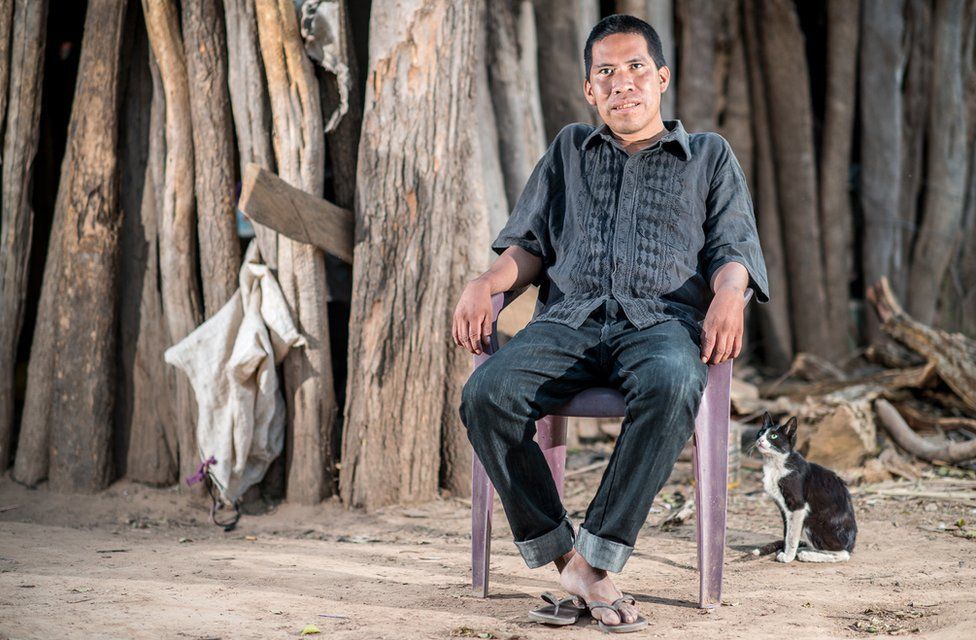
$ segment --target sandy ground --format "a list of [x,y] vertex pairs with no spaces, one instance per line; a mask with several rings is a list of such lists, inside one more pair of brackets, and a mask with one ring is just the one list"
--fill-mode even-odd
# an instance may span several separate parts
[[[353,639],[462,637],[512,639],[604,637],[586,616],[572,627],[553,629],[531,623],[525,615],[543,591],[554,588],[555,569],[528,570],[516,552],[497,500],[490,598],[475,598],[469,587],[469,504],[456,498],[364,515],[329,502],[314,508],[283,504],[262,515],[244,516],[237,530],[227,533],[209,524],[206,512],[186,504],[174,490],[153,489],[122,481],[97,496],[67,496],[21,487],[7,477],[0,481],[0,638],[152,638],[229,639],[298,637],[307,625],[316,625],[324,638]],[[698,585],[693,522],[665,532],[655,525],[667,514],[663,502],[657,504],[617,585],[636,597],[651,626],[632,637],[690,638],[841,638],[894,635],[953,639],[976,638],[976,540],[960,537],[953,523],[976,520],[976,490],[970,482],[953,501],[856,495],[860,534],[852,562],[839,565],[781,564],[768,557],[753,559],[745,551],[775,538],[780,527],[774,505],[760,493],[760,473],[752,470],[732,493],[723,607],[708,613],[695,608]],[[601,473],[597,471],[572,477],[567,487],[567,507],[578,524]],[[680,463],[662,496],[690,492],[688,465]],[[577,456],[570,466],[581,466],[593,458]]]

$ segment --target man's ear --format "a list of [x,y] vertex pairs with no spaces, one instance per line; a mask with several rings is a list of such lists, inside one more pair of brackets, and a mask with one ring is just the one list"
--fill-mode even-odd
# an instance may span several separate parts
[[785,434],[791,444],[794,444],[796,439],[797,421],[796,417],[791,417],[788,421],[785,426]]
[[668,89],[670,85],[671,75],[671,69],[666,65],[658,69],[660,92],[663,93]]
[[592,106],[596,106],[596,100],[593,94],[592,89],[592,85],[588,79],[584,79],[583,88],[584,96],[587,102]]

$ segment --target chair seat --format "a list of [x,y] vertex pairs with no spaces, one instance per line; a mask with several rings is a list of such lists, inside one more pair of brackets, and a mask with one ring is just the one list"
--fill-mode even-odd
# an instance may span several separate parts
[[599,387],[593,387],[579,393],[568,402],[551,413],[551,415],[573,417],[608,418],[624,417],[626,407],[623,395],[615,389]]

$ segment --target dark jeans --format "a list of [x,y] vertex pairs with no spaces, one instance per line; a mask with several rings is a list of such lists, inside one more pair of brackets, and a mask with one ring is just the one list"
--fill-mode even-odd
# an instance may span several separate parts
[[[701,362],[697,333],[675,319],[640,330],[628,321],[615,299],[610,299],[597,308],[578,330],[554,322],[540,321],[529,324],[473,373],[463,389],[460,412],[469,439],[502,501],[516,544],[529,568],[542,566],[575,548],[593,567],[619,572],[629,557],[654,498],[667,479],[680,452],[694,430],[694,421],[706,381],[707,366]],[[580,391],[593,386],[612,387],[623,392],[627,407],[619,438],[579,532],[575,534],[538,444],[534,440],[537,419],[563,404]]]

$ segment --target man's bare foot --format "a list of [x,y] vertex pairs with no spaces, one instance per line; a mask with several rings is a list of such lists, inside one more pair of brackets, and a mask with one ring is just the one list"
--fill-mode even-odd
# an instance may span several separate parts
[[[568,593],[579,596],[587,602],[596,601],[611,603],[623,595],[613,583],[606,571],[591,567],[582,556],[574,549],[554,562],[560,574],[560,585]],[[639,613],[635,606],[622,602],[619,608],[621,616],[609,609],[600,607],[590,612],[593,618],[609,626],[637,621]]]

